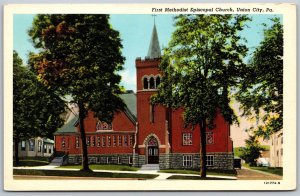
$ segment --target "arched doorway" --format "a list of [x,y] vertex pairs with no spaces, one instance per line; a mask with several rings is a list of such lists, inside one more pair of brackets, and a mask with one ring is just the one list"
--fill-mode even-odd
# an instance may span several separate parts
[[159,154],[158,141],[155,139],[157,138],[151,137],[148,142],[147,145],[148,164],[158,164],[159,162]]

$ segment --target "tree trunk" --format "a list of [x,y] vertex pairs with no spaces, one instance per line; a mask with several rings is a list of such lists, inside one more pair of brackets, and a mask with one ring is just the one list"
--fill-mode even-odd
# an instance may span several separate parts
[[206,169],[207,171],[206,162],[206,123],[205,118],[199,123],[200,129],[200,139],[201,143],[200,152],[200,176],[203,178],[207,177],[206,176]]
[[19,166],[19,159],[18,155],[19,149],[18,150],[19,145],[19,141],[21,141],[17,138],[14,139],[15,153],[14,151],[15,155],[14,154],[15,158],[15,165],[18,166]]
[[88,164],[88,157],[86,141],[86,137],[84,128],[85,110],[83,103],[83,102],[80,101],[78,105],[79,105],[79,125],[81,138],[82,144],[82,166],[81,171],[91,171]]

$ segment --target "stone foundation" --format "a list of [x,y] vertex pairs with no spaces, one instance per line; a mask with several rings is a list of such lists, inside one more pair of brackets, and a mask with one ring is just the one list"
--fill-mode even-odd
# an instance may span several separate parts
[[159,157],[159,168],[162,169],[169,169],[170,167],[170,154],[160,154]]
[[[171,153],[167,154],[159,154],[159,168],[162,169],[200,169],[200,153]],[[88,155],[90,164],[118,164],[131,165],[135,167],[140,167],[146,163],[146,159],[145,155],[131,154],[101,154],[99,155]],[[207,166],[208,169],[226,169],[230,170],[233,169],[233,153],[207,153],[208,156],[213,156],[213,163],[211,166]],[[69,155],[67,161],[68,164],[81,164],[82,159],[81,155]],[[183,156],[187,155],[192,156],[192,162],[191,166],[183,166]]]
[[[132,165],[133,163],[133,155],[131,154],[99,154],[95,155],[88,155],[89,164],[117,164]],[[80,155],[69,155],[68,158],[68,164],[81,164],[82,160],[82,156]]]
[[[169,156],[169,168],[172,169],[200,169],[200,154],[196,153],[170,153]],[[207,166],[208,169],[226,169],[230,170],[233,169],[233,153],[207,153],[207,156],[213,156],[213,163],[211,166]],[[188,155],[192,156],[192,162],[191,166],[184,166],[183,163],[183,156],[185,156]]]

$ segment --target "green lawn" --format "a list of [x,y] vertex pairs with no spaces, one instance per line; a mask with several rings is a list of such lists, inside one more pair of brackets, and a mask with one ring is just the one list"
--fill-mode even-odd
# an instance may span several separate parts
[[[19,163],[18,167],[19,166],[28,166],[26,167],[39,166],[47,165],[50,163],[47,161],[34,160],[26,159],[27,160],[23,159],[25,160],[20,160]],[[13,163],[13,166],[16,166],[15,160]]]
[[[89,169],[96,170],[110,170],[127,171],[136,171],[140,169],[136,167],[134,167],[123,165],[100,165],[92,164],[88,166],[91,168]],[[81,169],[81,165],[67,165],[65,166],[61,166],[58,168],[68,168],[77,169]]]
[[[234,170],[208,170],[207,173],[207,175],[211,175],[226,176],[236,176],[236,171]],[[158,172],[167,173],[171,173],[188,174],[194,174],[199,175],[200,173],[200,171],[198,170],[161,170]]]
[[152,179],[157,177],[159,175],[149,174],[120,173],[102,172],[86,172],[80,171],[60,170],[43,170],[23,169],[14,169],[13,172],[14,175],[26,175],[45,176],[58,176],[77,177],[90,177],[109,178],[128,178],[133,179],[131,178],[140,179]]
[[166,179],[171,179],[186,180],[230,180],[232,179],[227,179],[212,177],[201,178],[200,176],[185,176],[177,175],[173,175],[169,177]]
[[283,176],[283,168],[281,167],[249,167],[252,169],[261,171],[270,173],[278,175]]

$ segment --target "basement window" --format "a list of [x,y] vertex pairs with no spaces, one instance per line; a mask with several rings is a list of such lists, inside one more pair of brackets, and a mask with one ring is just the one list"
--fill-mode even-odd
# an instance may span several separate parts
[[213,166],[214,164],[214,156],[212,155],[207,155],[206,158],[206,166]]
[[183,158],[183,167],[192,167],[192,155],[184,155]]

